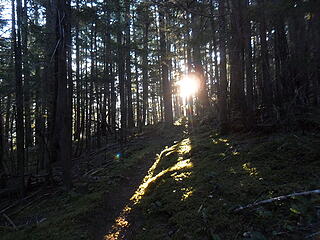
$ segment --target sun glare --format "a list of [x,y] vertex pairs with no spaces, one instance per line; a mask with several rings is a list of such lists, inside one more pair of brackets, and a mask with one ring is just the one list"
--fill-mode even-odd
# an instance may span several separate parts
[[196,94],[199,88],[199,80],[195,77],[197,76],[189,75],[184,75],[180,81],[179,80],[178,84],[180,91],[180,96],[183,97],[188,97],[192,96]]

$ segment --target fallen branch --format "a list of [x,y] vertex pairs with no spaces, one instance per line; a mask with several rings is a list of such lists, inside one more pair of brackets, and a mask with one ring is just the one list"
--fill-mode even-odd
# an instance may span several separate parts
[[303,192],[295,193],[290,194],[277,197],[265,200],[264,200],[250,204],[249,204],[245,206],[241,206],[235,209],[234,212],[236,212],[240,211],[244,209],[251,208],[261,205],[269,203],[276,201],[280,201],[285,200],[292,197],[301,196],[305,196],[313,194],[320,194],[320,189],[316,189],[318,190],[307,191]]
[[1,210],[0,209],[0,214],[2,214],[6,212],[8,210],[16,206],[24,201],[25,201],[31,198],[39,193],[43,188],[41,188],[32,194],[20,200],[18,200],[12,204],[8,206]]
[[305,238],[314,238],[312,237],[316,236],[320,234],[320,230],[319,232],[316,232],[312,234],[305,236]]
[[4,213],[2,214],[5,219],[12,225],[15,230],[18,230],[17,226],[16,226],[12,220]]
[[110,165],[113,161],[114,160],[110,160],[106,162],[102,167],[98,168],[99,169],[94,168],[90,170],[84,174],[82,175],[85,176],[92,176],[96,174],[101,171],[105,170],[106,167]]

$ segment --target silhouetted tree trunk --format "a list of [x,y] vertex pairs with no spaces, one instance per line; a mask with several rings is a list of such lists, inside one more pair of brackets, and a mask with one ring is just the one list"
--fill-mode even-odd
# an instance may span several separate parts
[[[30,74],[29,58],[30,58],[28,50],[28,23],[27,6],[27,2],[28,1],[24,0],[24,4],[22,16],[22,26],[21,30],[22,46],[23,57],[22,58],[23,65],[24,87],[24,97],[25,119],[25,146],[28,153],[28,148],[32,146],[33,144],[33,139],[31,115],[31,99]],[[27,153],[26,166],[28,165],[28,155]]]
[[56,1],[48,1],[46,5],[46,33],[45,56],[44,79],[44,95],[45,99],[43,99],[45,107],[47,111],[47,129],[44,135],[44,139],[47,140],[46,155],[49,157],[46,160],[46,168],[49,176],[48,178],[49,182],[51,180],[52,170],[51,164],[57,160],[57,137],[54,130],[56,108],[57,94],[57,84],[55,76],[55,57],[54,55],[57,44],[56,33],[57,8]]
[[227,111],[228,113],[227,98],[227,80],[226,57],[226,31],[225,8],[225,0],[219,0],[219,20],[218,18],[219,24],[219,41],[220,63],[220,86],[219,91],[221,92],[217,95],[221,98],[219,100],[218,98],[219,111],[220,125],[221,123],[220,129],[222,133],[226,132],[228,127],[228,118]]
[[243,29],[243,24],[242,13],[243,9],[242,4],[242,0],[235,0],[230,2],[232,12],[231,15],[231,30],[230,53],[230,102],[233,120],[239,119],[239,117],[243,117],[244,110],[246,109],[246,104],[244,96],[244,82],[243,65],[244,67],[243,58],[244,48]]
[[290,86],[290,80],[288,74],[288,47],[285,30],[285,26],[284,22],[283,17],[280,12],[274,16],[275,26],[274,48],[275,62],[275,69],[276,91],[276,98],[275,98],[277,105],[281,105],[284,102],[288,101],[290,97],[291,93]]
[[244,55],[245,75],[245,79],[246,96],[247,118],[247,127],[250,128],[253,126],[254,122],[254,109],[253,88],[253,68],[252,47],[251,37],[252,35],[251,24],[251,20],[249,16],[249,4],[250,4],[249,0],[246,0],[244,7],[243,31],[244,37],[243,36],[244,43]]
[[4,170],[4,142],[3,119],[2,103],[2,99],[0,96],[0,177]]
[[56,74],[55,74],[57,85],[57,104],[56,106],[54,130],[58,140],[57,151],[57,156],[60,161],[62,161],[63,167],[63,176],[64,184],[67,190],[70,190],[72,185],[71,172],[70,140],[70,136],[68,127],[71,125],[68,123],[69,117],[70,105],[68,97],[68,80],[67,59],[67,55],[68,31],[70,28],[68,27],[70,16],[68,9],[67,0],[57,0],[57,26],[56,24],[57,48],[55,54],[55,66]]
[[[142,53],[143,51],[142,62],[142,66],[143,84],[142,82],[143,88],[143,97],[142,116],[142,121],[143,125],[148,124],[147,120],[148,118],[148,109],[149,107],[148,100],[149,92],[148,75],[148,45],[149,27],[149,23],[147,19],[144,24],[143,35],[143,48]],[[147,12],[144,14],[148,14]]]
[[[24,190],[25,192],[24,185],[24,122],[23,117],[24,113],[23,102],[23,90],[22,67],[22,54],[21,39],[22,17],[22,0],[17,0],[17,30],[15,27],[14,11],[12,16],[12,28],[14,47],[15,63],[16,85],[15,83],[16,89],[16,106],[17,110],[16,117],[16,145],[18,166],[18,170],[20,178],[21,196],[24,196]],[[12,0],[12,9],[14,9],[14,0]]]
[[121,140],[125,140],[126,136],[125,137],[126,132],[127,122],[127,103],[126,99],[125,82],[125,58],[123,48],[123,42],[122,44],[123,38],[122,30],[121,11],[121,1],[117,0],[117,51],[118,55],[117,60],[118,69],[119,83],[120,103],[121,121]]
[[165,11],[160,5],[159,10],[159,17],[160,39],[160,51],[161,59],[160,57],[161,65],[161,71],[162,81],[163,93],[164,109],[164,113],[165,123],[173,124],[172,100],[172,93],[171,84],[169,81],[169,66],[167,53],[166,32],[166,26]]
[[262,93],[262,103],[266,108],[267,112],[270,110],[273,98],[271,80],[270,72],[269,59],[268,47],[267,36],[267,29],[265,13],[265,0],[259,0],[260,14],[261,12],[259,29],[260,33],[261,48],[262,70],[262,83],[260,87],[261,87]]
[[[76,60],[75,58],[76,64],[76,71],[75,75],[76,79],[76,98],[75,109],[76,107],[75,114],[76,118],[75,119],[75,140],[80,141],[81,127],[81,92],[80,73],[80,47],[79,28],[79,24],[80,23],[76,22],[75,29],[75,38],[76,56]],[[76,7],[78,10],[79,6],[79,0],[76,0]]]
[[315,10],[311,20],[311,25],[310,29],[311,35],[310,40],[311,38],[311,48],[310,48],[312,68],[311,73],[311,94],[309,95],[313,95],[311,99],[312,104],[317,105],[320,103],[320,67],[319,69],[320,63],[320,31],[319,33],[320,25],[320,8],[319,1],[315,0],[313,0],[312,5],[314,9]]
[[202,19],[202,17],[196,14],[192,14],[192,20],[191,18],[192,24],[192,55],[195,73],[199,81],[199,91],[198,95],[199,97],[200,109],[198,109],[202,114],[204,113],[207,108],[208,110],[209,104],[208,93],[206,83],[204,72],[201,59],[202,59],[200,44],[200,40],[202,24],[203,24]]
[[125,62],[126,66],[126,79],[125,83],[127,91],[127,112],[128,112],[127,117],[128,127],[133,129],[134,125],[133,111],[132,98],[132,87],[131,60],[131,37],[130,32],[131,20],[130,5],[131,1],[130,0],[126,0],[125,5],[126,10],[125,14],[126,26],[126,58]]

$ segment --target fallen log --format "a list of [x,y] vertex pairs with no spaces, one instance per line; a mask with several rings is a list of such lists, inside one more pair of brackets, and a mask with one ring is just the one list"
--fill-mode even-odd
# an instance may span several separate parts
[[269,199],[264,200],[246,205],[247,206],[241,206],[235,209],[234,212],[237,212],[246,209],[251,208],[269,203],[277,201],[287,200],[286,199],[298,196],[305,196],[315,194],[320,194],[320,189],[316,189],[318,190],[307,191],[303,192],[295,193],[290,194],[276,197]]

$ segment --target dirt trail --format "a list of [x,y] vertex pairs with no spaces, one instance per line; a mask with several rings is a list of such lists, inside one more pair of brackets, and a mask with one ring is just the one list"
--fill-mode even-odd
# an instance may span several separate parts
[[130,199],[138,188],[155,160],[157,153],[160,153],[165,146],[173,144],[174,140],[179,140],[161,136],[154,136],[151,132],[143,139],[143,144],[151,144],[157,147],[151,152],[147,153],[144,157],[144,161],[141,161],[127,172],[123,172],[121,180],[116,190],[105,195],[104,200],[103,207],[92,214],[88,219],[88,231],[91,239],[102,240],[102,239],[115,240],[123,239],[128,240],[132,237],[136,228],[139,227],[143,217],[139,210],[135,209],[131,211],[132,202]]

